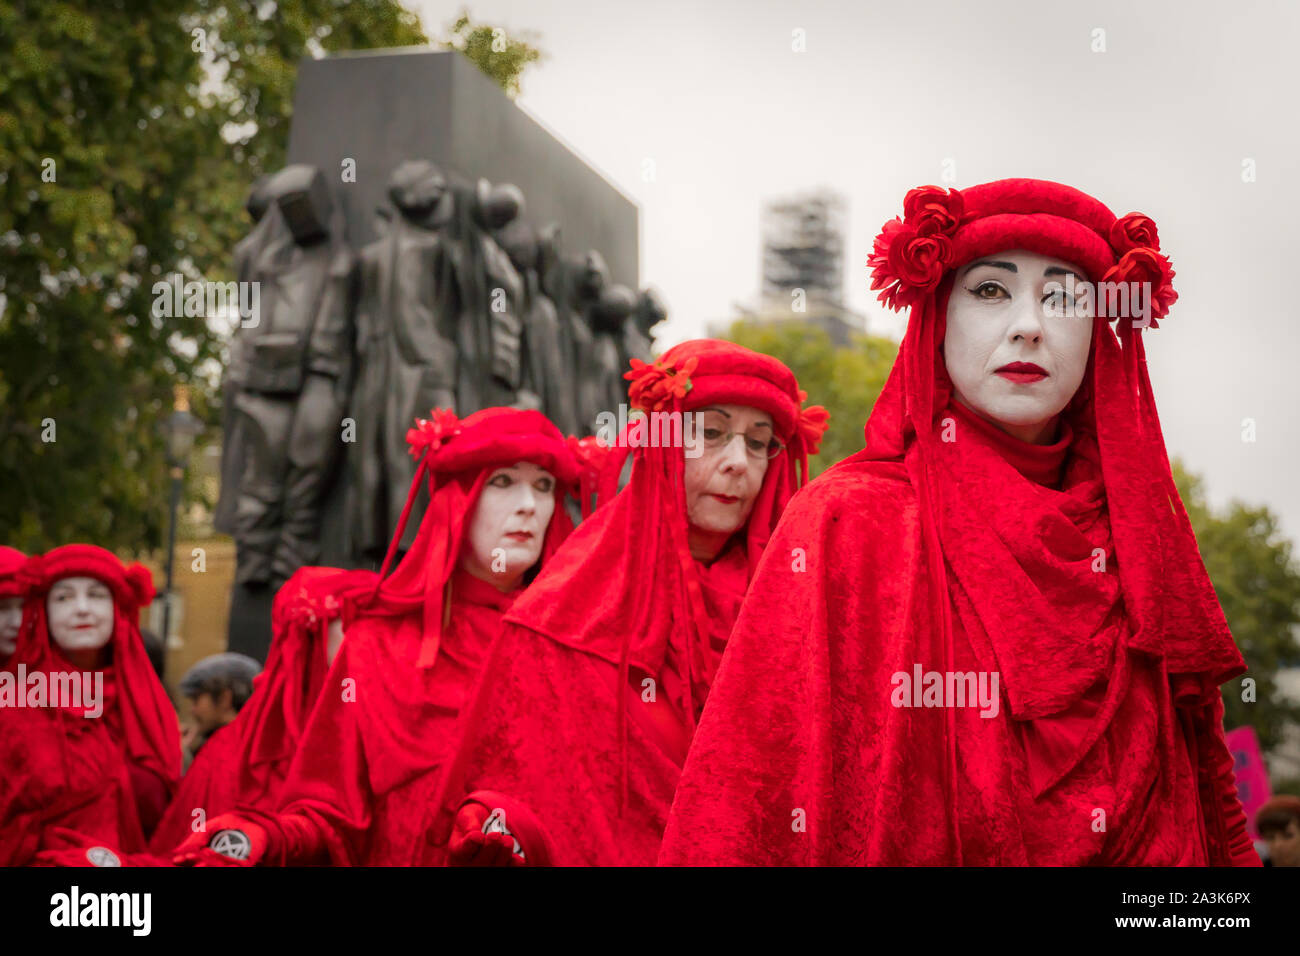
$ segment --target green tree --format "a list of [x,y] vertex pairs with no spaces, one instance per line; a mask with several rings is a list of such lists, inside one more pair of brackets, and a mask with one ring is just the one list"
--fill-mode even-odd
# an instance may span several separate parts
[[816,325],[798,322],[760,323],[739,320],[730,327],[727,338],[736,343],[780,359],[794,372],[810,403],[823,405],[831,414],[830,422],[819,452],[810,462],[810,470],[814,475],[863,448],[863,428],[877,399],[882,391],[897,352],[897,343],[884,338],[854,332],[848,347],[836,347],[828,332]]
[[528,41],[537,39],[532,31],[523,31],[514,36],[509,35],[504,28],[472,23],[467,11],[462,11],[459,17],[447,30],[447,36],[440,42],[444,47],[457,50],[465,55],[498,84],[510,98],[518,97],[520,90],[520,77],[526,66],[544,59],[544,53]]
[[1177,459],[1173,464],[1174,476],[1198,542],[1199,549],[1233,635],[1249,667],[1245,677],[1255,680],[1255,702],[1243,702],[1241,679],[1223,685],[1226,727],[1253,726],[1265,750],[1272,749],[1282,740],[1285,725],[1300,723],[1300,708],[1279,694],[1275,675],[1280,666],[1300,666],[1300,646],[1296,640],[1296,626],[1300,621],[1300,569],[1294,559],[1291,542],[1281,534],[1276,516],[1266,507],[1253,507],[1234,501],[1224,510],[1215,512],[1206,502],[1202,479],[1188,472]]
[[202,317],[152,317],[152,283],[177,271],[193,278],[228,279],[230,247],[248,227],[241,206],[255,176],[283,164],[294,73],[300,57],[328,51],[426,42],[417,18],[393,0],[281,0],[277,3],[156,0],[145,10],[128,0],[87,4],[0,2],[0,232],[0,541],[32,551],[79,539],[135,554],[159,545],[164,530],[167,488],[160,421],[170,410],[173,384],[195,383],[194,412],[214,424],[211,375],[221,343]]

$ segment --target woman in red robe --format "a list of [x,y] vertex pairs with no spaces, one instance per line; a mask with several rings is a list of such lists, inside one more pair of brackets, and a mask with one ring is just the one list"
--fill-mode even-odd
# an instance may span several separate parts
[[[650,415],[629,424],[606,464],[603,499],[608,498],[632,445],[638,446],[628,487],[596,510],[508,615],[501,636],[491,651],[461,728],[458,755],[446,774],[429,834],[432,861],[446,849],[453,864],[653,864],[682,761],[750,576],[788,500],[806,476],[807,456],[815,451],[827,424],[824,409],[801,407],[805,396],[789,369],[775,359],[723,341],[699,340],[677,345],[652,366],[633,359],[628,404]],[[687,411],[700,431],[685,450]],[[684,432],[673,440],[671,415]]]
[[152,853],[165,854],[206,826],[206,820],[243,804],[265,811],[274,810],[303,730],[342,638],[343,606],[373,592],[378,576],[374,571],[305,566],[294,573],[276,594],[272,611],[272,644],[264,670],[254,679],[253,693],[234,721],[214,732],[196,756],[150,843]]
[[[891,375],[867,425],[865,449],[821,475],[788,509],[751,587],[681,778],[660,860],[667,864],[1256,865],[1223,737],[1220,684],[1244,672],[1175,489],[1146,368],[1142,329],[1155,328],[1176,297],[1154,222],[1136,213],[1118,218],[1098,201],[1068,186],[1033,180],[1006,180],[958,191],[925,186],[907,194],[904,217],[885,224],[870,261],[883,301],[911,308],[909,326]],[[807,565],[793,568],[783,556],[798,547]]]
[[[354,608],[344,602],[345,637],[320,690],[274,812],[244,802],[233,812],[208,820],[206,832],[192,835],[177,850],[177,863],[393,865],[408,864],[448,747],[451,728],[503,617],[539,567],[549,561],[572,527],[562,501],[578,481],[578,466],[564,437],[540,412],[491,407],[458,421],[451,412],[438,412],[407,435],[414,454],[423,458],[385,564],[385,571],[404,532],[405,517],[426,473],[431,498],[414,543],[396,570]],[[275,735],[267,731],[262,746],[274,751]]]
[[6,666],[16,650],[18,635],[21,627],[23,602],[21,585],[18,575],[27,557],[18,550],[5,546],[0,546],[0,668]]
[[[158,819],[179,777],[180,741],[175,712],[150,663],[138,628],[138,614],[154,595],[150,572],[138,563],[126,568],[110,551],[75,543],[27,559],[21,573],[26,598],[18,649],[9,669],[26,691],[25,707],[0,706],[0,860],[12,865],[29,861],[113,865],[145,851],[146,834]],[[33,696],[38,685],[44,688],[39,701]]]

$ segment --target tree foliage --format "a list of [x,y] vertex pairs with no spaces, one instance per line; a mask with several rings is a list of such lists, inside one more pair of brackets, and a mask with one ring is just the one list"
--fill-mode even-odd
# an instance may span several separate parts
[[1278,520],[1267,507],[1249,506],[1235,501],[1221,511],[1212,510],[1206,501],[1202,480],[1174,461],[1175,480],[1197,539],[1200,551],[1231,630],[1249,668],[1244,677],[1255,680],[1255,702],[1242,701],[1241,678],[1224,685],[1225,725],[1229,728],[1246,725],[1254,727],[1264,749],[1272,749],[1282,741],[1286,724],[1300,724],[1300,707],[1279,693],[1275,676],[1280,666],[1300,667],[1300,646],[1296,639],[1296,626],[1300,621],[1300,569],[1295,562],[1291,542],[1280,532]]
[[504,28],[472,23],[467,11],[462,11],[459,17],[448,29],[447,35],[441,42],[447,48],[457,50],[464,54],[499,85],[510,98],[517,97],[521,91],[520,76],[526,67],[543,59],[545,55],[529,41],[537,39],[531,31],[523,31],[511,36]]

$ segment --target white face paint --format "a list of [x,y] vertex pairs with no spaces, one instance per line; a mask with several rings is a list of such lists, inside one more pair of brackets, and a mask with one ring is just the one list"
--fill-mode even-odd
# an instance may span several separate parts
[[1069,285],[1066,276],[1072,272],[1075,285],[1088,281],[1083,270],[1066,262],[1019,250],[984,257],[957,271],[949,300],[944,348],[945,363],[958,401],[1005,431],[1025,441],[1045,443],[1055,441],[1056,419],[1077,391],[1087,368],[1093,324],[1092,297],[1071,298],[1062,288]]
[[[769,465],[765,449],[774,438],[772,416],[750,406],[727,404],[705,407],[695,411],[698,456],[686,455],[683,478],[688,522],[695,528],[715,534],[730,534],[745,526]],[[718,440],[731,432],[731,440],[709,448],[708,442]]]
[[526,571],[539,560],[547,529],[555,508],[554,492],[556,481],[551,472],[533,463],[524,461],[495,470],[484,485],[466,534],[467,547],[462,549],[461,566],[469,573],[506,591],[516,587]]
[[0,598],[0,657],[6,657],[14,653],[22,620],[23,599],[17,596]]
[[114,625],[114,602],[109,586],[94,577],[66,577],[55,582],[47,595],[47,614],[50,636],[59,648],[65,651],[86,651],[99,649],[107,645],[112,636]]

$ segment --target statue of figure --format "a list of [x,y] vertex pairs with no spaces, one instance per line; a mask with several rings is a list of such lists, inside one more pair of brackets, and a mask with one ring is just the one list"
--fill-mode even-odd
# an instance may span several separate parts
[[[246,442],[243,428],[244,418],[237,413],[237,396],[247,377],[248,360],[245,349],[248,339],[236,329],[229,344],[229,357],[222,384],[222,423],[223,433],[220,481],[222,490],[213,517],[214,529],[226,534],[234,535],[238,485],[244,469]],[[233,255],[235,278],[240,283],[252,282],[251,266],[272,239],[284,234],[287,229],[275,203],[276,193],[275,177],[269,174],[259,177],[254,183],[244,206],[255,227],[236,244]]]
[[344,242],[341,213],[332,204],[324,177],[316,167],[294,164],[272,177],[276,208],[285,226],[247,261],[247,275],[260,284],[259,320],[239,329],[243,381],[235,397],[236,413],[241,417],[243,468],[236,486],[222,491],[237,494],[234,520],[237,549],[236,584],[282,584],[300,565],[317,563],[320,500],[331,482],[341,443],[340,429],[350,383],[356,280],[355,258]]
[[574,398],[571,342],[568,326],[561,321],[555,304],[544,291],[542,277],[549,264],[535,229],[523,219],[517,218],[497,233],[497,241],[506,252],[524,283],[523,312],[524,327],[523,342],[525,388],[539,397],[542,411],[565,434],[576,434],[578,430]]
[[522,404],[534,406],[539,403],[534,396],[521,396],[524,365],[521,355],[523,282],[508,257],[492,237],[492,231],[501,229],[520,214],[523,204],[522,194],[514,185],[492,186],[480,179],[475,189],[454,188],[454,215],[448,230],[452,281],[445,284],[455,292],[450,314],[455,314],[459,360],[455,409],[461,417],[485,407]]
[[597,412],[603,410],[616,411],[620,403],[626,401],[626,381],[621,377],[627,369],[621,354],[624,328],[630,320],[637,301],[634,293],[624,285],[612,285],[605,288],[588,310],[593,339],[587,376],[591,383],[592,400],[597,403]]
[[574,342],[574,358],[576,401],[580,435],[591,434],[595,429],[597,415],[602,411],[611,409],[607,401],[601,362],[595,355],[595,337],[592,325],[593,319],[591,311],[608,285],[608,267],[599,252],[592,250],[580,258],[566,260],[569,282],[568,302],[570,323]]
[[[361,297],[357,313],[358,377],[351,404],[357,439],[349,451],[352,552],[360,560],[381,560],[406,499],[417,463],[408,454],[406,435],[417,417],[428,417],[433,408],[455,406],[458,368],[456,316],[451,305],[451,260],[442,230],[450,221],[452,197],[444,174],[430,161],[414,160],[401,163],[390,176],[388,194],[395,211],[387,216],[376,210],[376,223],[385,219],[381,237],[363,248],[360,254]],[[419,526],[418,513],[408,523],[402,547],[409,547]]]
[[639,293],[632,314],[624,324],[620,359],[622,367],[626,372],[631,358],[637,358],[645,362],[650,362],[653,355],[653,344],[652,329],[667,318],[666,309],[657,291],[648,286]]

